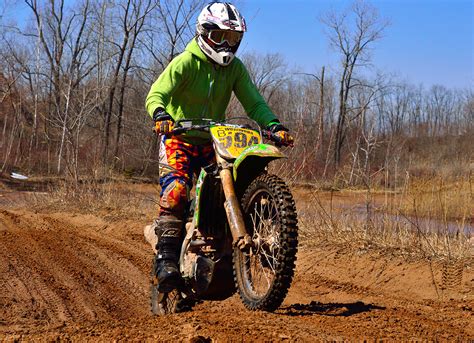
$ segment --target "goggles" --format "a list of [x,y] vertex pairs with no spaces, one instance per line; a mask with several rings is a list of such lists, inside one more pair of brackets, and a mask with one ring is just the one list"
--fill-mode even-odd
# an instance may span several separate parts
[[208,35],[208,38],[214,43],[218,45],[222,44],[226,41],[230,46],[234,46],[238,44],[241,40],[243,36],[243,32],[234,31],[226,30],[211,30]]

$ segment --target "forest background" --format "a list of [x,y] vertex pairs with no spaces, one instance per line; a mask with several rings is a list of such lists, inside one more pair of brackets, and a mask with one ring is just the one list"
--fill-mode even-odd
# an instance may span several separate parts
[[[59,176],[78,181],[82,177],[102,178],[112,175],[139,176],[157,176],[157,138],[151,131],[152,123],[144,108],[144,100],[150,86],[173,57],[180,53],[195,33],[195,18],[206,2],[194,0],[41,1],[24,0],[21,20],[10,15],[16,2],[3,2],[0,28],[0,171]],[[369,2],[357,1],[343,8],[318,14],[316,2],[314,22],[304,24],[321,28],[336,59],[335,64],[315,67],[315,73],[296,67],[280,53],[263,53],[245,50],[241,57],[257,87],[273,109],[296,137],[295,147],[286,151],[290,159],[278,167],[279,174],[298,182],[323,183],[336,187],[380,187],[394,189],[404,185],[408,178],[470,179],[474,153],[474,95],[472,87],[450,88],[440,85],[411,84],[394,74],[378,70],[372,63],[373,50],[382,44],[391,22]],[[232,99],[227,115],[238,116],[245,114],[236,99]],[[466,49],[472,49],[472,42],[466,42]],[[473,79],[471,69],[465,78]]]

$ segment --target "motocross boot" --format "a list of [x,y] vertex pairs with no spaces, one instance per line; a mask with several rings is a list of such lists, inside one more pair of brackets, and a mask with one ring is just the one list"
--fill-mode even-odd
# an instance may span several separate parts
[[155,271],[158,283],[158,291],[165,293],[169,292],[179,287],[182,281],[181,274],[178,266],[181,241],[182,221],[173,216],[162,216],[157,221],[156,233],[158,237],[158,242],[156,246],[157,250],[156,260],[155,263],[156,269]]

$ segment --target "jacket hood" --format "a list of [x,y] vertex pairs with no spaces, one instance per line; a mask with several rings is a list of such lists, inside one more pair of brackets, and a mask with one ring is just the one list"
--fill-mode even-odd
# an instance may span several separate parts
[[185,49],[187,51],[191,53],[200,59],[206,62],[211,63],[208,58],[202,51],[197,42],[195,38],[193,38],[187,45]]
[[[201,49],[197,42],[196,38],[193,38],[187,45],[185,49],[185,51],[189,52],[203,61],[211,64],[216,66],[217,67],[223,67],[213,61],[206,55],[204,53]],[[233,64],[237,57],[236,57],[230,62],[229,66]]]

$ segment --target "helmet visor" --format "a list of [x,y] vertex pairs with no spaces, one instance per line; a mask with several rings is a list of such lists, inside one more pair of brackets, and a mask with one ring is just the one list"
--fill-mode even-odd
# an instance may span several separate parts
[[238,44],[241,40],[243,36],[243,32],[234,31],[226,30],[211,30],[209,33],[208,38],[213,42],[218,45],[227,42],[230,46],[234,46]]

